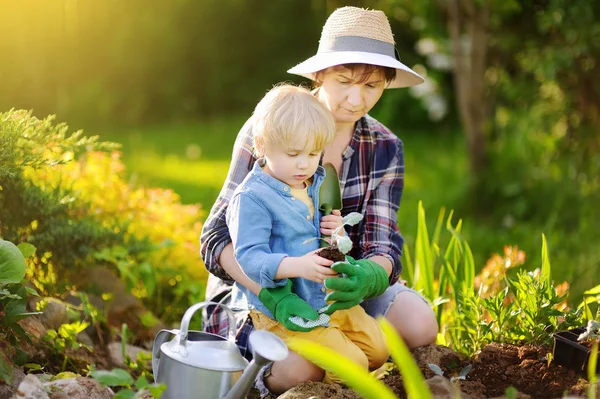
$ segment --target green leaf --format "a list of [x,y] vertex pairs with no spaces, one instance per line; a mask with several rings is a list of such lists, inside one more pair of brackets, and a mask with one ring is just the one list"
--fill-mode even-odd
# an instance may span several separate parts
[[95,370],[90,373],[91,376],[103,385],[110,386],[130,386],[134,383],[133,379],[129,373],[123,369],[117,368],[110,371],[100,370]]
[[405,344],[390,322],[383,318],[379,318],[378,321],[381,326],[393,359],[397,365],[402,375],[404,386],[409,397],[423,399],[432,399],[431,393],[419,368]]
[[26,268],[25,259],[19,248],[9,241],[0,240],[0,284],[6,284],[19,283],[25,275]]
[[132,391],[128,389],[126,389],[119,391],[114,397],[114,399],[134,399],[136,398],[136,394]]
[[587,374],[590,385],[594,385],[597,379],[596,374],[597,363],[598,357],[598,342],[594,342],[589,356]]
[[141,390],[144,388],[148,387],[149,384],[147,380],[144,376],[139,376],[135,383],[135,385],[136,389]]
[[151,383],[147,388],[155,399],[160,399],[163,393],[166,389],[167,388],[165,384],[161,384]]
[[600,295],[600,285],[597,286],[589,290],[585,291],[583,295],[585,296]]
[[13,368],[11,364],[9,362],[4,353],[0,351],[0,380],[4,381],[7,385],[12,383],[13,373]]
[[415,264],[419,271],[418,275],[414,275],[417,282],[422,281],[419,288],[423,288],[426,298],[431,300],[435,297],[434,288],[433,252],[431,246],[428,234],[424,209],[421,201],[419,201],[418,208],[418,220],[416,244],[415,257]]
[[551,271],[550,260],[549,262],[547,243],[546,239],[545,234],[542,234],[542,265],[540,278],[542,282],[547,284],[547,291],[552,290]]
[[28,243],[22,242],[24,243],[21,243],[17,246],[25,258],[27,258],[31,256],[36,253],[36,247],[33,245]]
[[370,374],[367,370],[356,364],[349,359],[330,349],[324,346],[314,342],[298,338],[291,338],[288,343],[290,349],[314,363],[320,367],[336,375],[361,396],[366,399],[396,399],[395,395],[387,386]]

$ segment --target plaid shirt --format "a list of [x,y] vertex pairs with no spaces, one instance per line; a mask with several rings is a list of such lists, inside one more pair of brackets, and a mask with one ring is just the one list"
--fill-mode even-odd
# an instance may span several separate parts
[[[392,272],[390,276],[390,285],[398,280],[401,270],[400,258],[402,253],[403,239],[397,227],[397,214],[404,184],[404,153],[402,141],[383,125],[368,115],[357,121],[354,135],[342,156],[342,167],[340,178],[343,205],[342,216],[352,212],[359,212],[365,217],[347,233],[354,243],[350,255],[357,259],[367,258],[378,255],[388,258],[392,264]],[[206,299],[229,305],[232,280],[217,262],[223,249],[231,240],[226,223],[226,208],[235,190],[252,168],[256,159],[252,154],[251,118],[242,128],[235,142],[227,179],[203,227],[201,238],[201,254],[208,271],[214,275],[208,277]],[[248,338],[254,327],[246,311],[235,312],[236,319],[237,343],[242,355],[250,360],[252,356]],[[227,313],[219,307],[212,306],[204,313],[204,331],[224,336],[229,328]],[[268,394],[260,373],[255,384],[263,397]]]

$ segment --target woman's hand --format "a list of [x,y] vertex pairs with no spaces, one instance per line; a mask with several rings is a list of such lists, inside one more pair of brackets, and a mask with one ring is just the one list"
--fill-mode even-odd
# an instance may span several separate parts
[[329,237],[333,234],[334,230],[340,227],[339,231],[336,233],[340,236],[344,236],[345,232],[344,228],[340,228],[344,222],[340,210],[334,209],[330,215],[324,216],[321,218],[320,225],[320,232],[324,239],[326,239],[329,244],[331,244]]

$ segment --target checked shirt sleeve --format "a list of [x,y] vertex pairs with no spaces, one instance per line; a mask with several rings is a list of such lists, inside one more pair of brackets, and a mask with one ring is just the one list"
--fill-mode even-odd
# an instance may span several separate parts
[[230,235],[226,222],[226,210],[236,188],[243,180],[252,168],[255,161],[256,160],[252,153],[252,145],[251,120],[248,120],[239,132],[233,149],[231,162],[226,180],[217,199],[212,208],[204,224],[200,238],[201,256],[207,270],[214,275],[226,281],[233,282],[233,280],[220,265],[218,261],[223,250],[231,241]]
[[392,159],[376,173],[381,177],[371,195],[366,208],[364,233],[360,240],[360,245],[363,259],[378,255],[387,257],[392,262],[392,271],[389,277],[391,285],[397,281],[402,269],[401,258],[404,239],[399,231],[397,223],[397,215],[404,185],[404,152],[402,143],[399,139],[388,156],[380,158]]

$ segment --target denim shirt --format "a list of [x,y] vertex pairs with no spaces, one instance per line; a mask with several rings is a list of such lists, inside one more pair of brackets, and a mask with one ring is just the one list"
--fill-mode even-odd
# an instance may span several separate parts
[[[303,244],[306,239],[320,237],[320,214],[318,210],[318,191],[323,181],[325,171],[323,167],[319,166],[314,176],[312,185],[308,185],[308,194],[314,205],[315,211],[312,219],[306,204],[291,195],[290,186],[271,176],[262,170],[259,160],[234,193],[227,210],[226,220],[233,243],[235,256],[242,269],[249,278],[259,283],[262,288],[271,288],[285,285],[288,279],[274,279],[280,263],[287,256],[295,257],[303,255],[320,247],[320,239]],[[293,278],[293,291],[316,310],[325,305],[325,285],[301,278]],[[271,313],[251,291],[236,282],[232,292],[232,308],[236,310],[256,309],[273,318]]]

